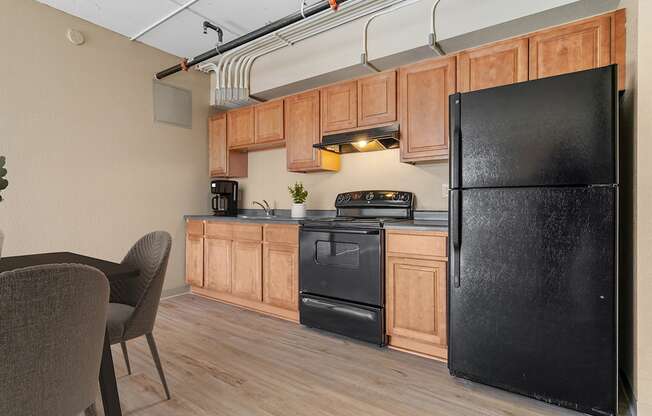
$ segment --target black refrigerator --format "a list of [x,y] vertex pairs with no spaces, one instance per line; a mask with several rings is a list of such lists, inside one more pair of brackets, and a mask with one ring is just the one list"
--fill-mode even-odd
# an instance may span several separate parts
[[617,410],[617,346],[618,106],[617,68],[613,66],[450,96],[451,122],[449,220],[449,370],[454,375],[595,415],[615,415]]

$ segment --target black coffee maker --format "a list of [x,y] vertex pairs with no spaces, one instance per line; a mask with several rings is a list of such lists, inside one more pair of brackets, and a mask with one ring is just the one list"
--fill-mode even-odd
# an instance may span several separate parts
[[213,195],[212,202],[212,208],[215,216],[229,216],[234,217],[238,215],[238,182],[226,180],[213,180],[211,183],[211,191]]

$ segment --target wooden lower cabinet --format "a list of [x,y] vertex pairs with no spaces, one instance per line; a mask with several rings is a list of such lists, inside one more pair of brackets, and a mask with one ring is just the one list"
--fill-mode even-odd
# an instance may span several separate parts
[[265,242],[263,248],[263,302],[270,305],[291,310],[298,310],[298,247],[290,245]]
[[386,323],[390,346],[440,359],[447,360],[447,260],[438,249],[434,249],[429,253],[417,252],[409,254],[410,247],[424,247],[436,239],[446,238],[445,233],[392,231],[387,232],[386,285]]
[[234,241],[232,251],[232,295],[251,300],[262,301],[262,242],[248,241]]
[[203,222],[189,221],[188,226],[186,253],[186,270],[187,282],[191,285],[193,293],[293,321],[298,322],[298,226],[290,224],[270,224],[262,225],[234,222],[209,221]]
[[195,287],[204,287],[204,277],[203,273],[204,269],[203,262],[204,255],[203,224],[201,221],[188,221],[186,227],[186,282]]
[[204,240],[204,287],[209,290],[213,290],[224,293],[231,293],[231,255],[232,241],[223,239],[215,238],[207,235]]

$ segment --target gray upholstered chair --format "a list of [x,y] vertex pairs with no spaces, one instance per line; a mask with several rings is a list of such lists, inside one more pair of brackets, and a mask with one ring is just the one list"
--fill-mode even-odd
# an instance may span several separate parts
[[94,414],[109,297],[109,284],[104,274],[96,269],[81,265],[48,265],[25,268],[0,274],[0,416],[60,415],[77,415],[85,411],[89,414]]
[[129,361],[126,341],[145,335],[167,398],[171,398],[154,338],[152,334],[160,299],[171,247],[171,237],[167,232],[158,231],[147,234],[136,243],[127,254],[121,263],[137,268],[140,272],[139,277],[134,279],[126,279],[121,282],[112,283],[107,325],[112,345],[120,342],[128,371],[131,375],[131,367]]

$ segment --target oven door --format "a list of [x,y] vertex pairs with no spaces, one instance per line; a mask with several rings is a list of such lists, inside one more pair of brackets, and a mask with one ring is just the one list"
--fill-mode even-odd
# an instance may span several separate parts
[[377,306],[384,306],[383,251],[384,246],[381,229],[346,229],[314,228],[302,227],[300,234],[300,292]]

